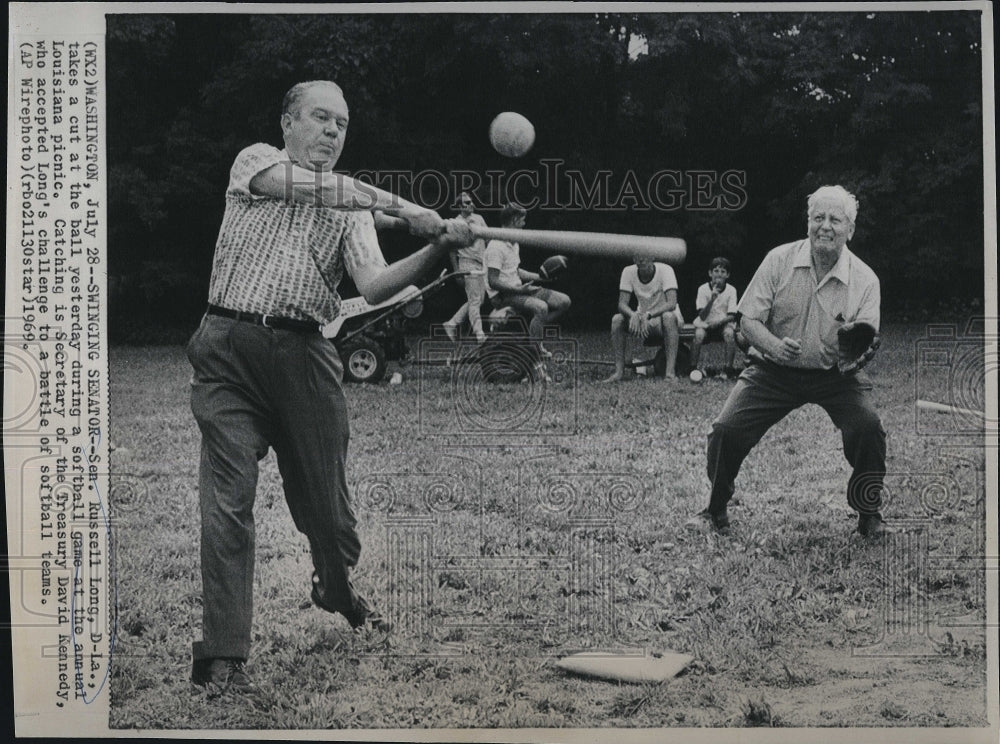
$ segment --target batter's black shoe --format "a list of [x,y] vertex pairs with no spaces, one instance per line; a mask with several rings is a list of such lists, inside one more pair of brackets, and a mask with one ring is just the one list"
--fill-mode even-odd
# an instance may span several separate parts
[[246,670],[244,660],[235,658],[212,658],[208,659],[198,659],[193,662],[191,682],[198,686],[205,687],[212,696],[230,692],[240,694],[252,693],[257,690]]
[[861,514],[858,521],[857,532],[867,538],[880,538],[892,532],[886,525],[880,514],[876,513],[874,514]]
[[356,630],[369,630],[387,634],[392,631],[392,626],[390,622],[382,616],[380,612],[370,607],[362,600],[363,609],[351,615],[346,616],[351,627]]
[[392,629],[391,623],[382,616],[378,611],[371,608],[363,597],[358,596],[355,610],[350,613],[345,613],[329,604],[322,597],[319,590],[319,585],[314,579],[311,594],[312,602],[319,608],[331,613],[339,613],[344,615],[353,629],[362,629],[367,628],[378,632],[389,633]]

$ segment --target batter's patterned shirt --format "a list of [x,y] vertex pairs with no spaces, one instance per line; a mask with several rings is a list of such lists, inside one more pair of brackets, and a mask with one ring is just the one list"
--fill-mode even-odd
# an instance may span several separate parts
[[230,309],[326,323],[337,317],[341,302],[337,289],[345,267],[352,277],[359,267],[370,265],[385,266],[370,212],[342,210],[250,194],[250,182],[258,174],[279,163],[290,163],[287,153],[267,144],[254,144],[239,153],[231,170],[225,212],[216,247],[209,290],[209,303]]

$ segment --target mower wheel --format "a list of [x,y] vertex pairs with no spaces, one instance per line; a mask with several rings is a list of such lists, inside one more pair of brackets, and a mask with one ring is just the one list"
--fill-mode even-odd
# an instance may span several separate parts
[[375,383],[384,378],[387,369],[386,356],[381,345],[369,337],[360,334],[338,347],[344,369],[344,378],[350,382]]

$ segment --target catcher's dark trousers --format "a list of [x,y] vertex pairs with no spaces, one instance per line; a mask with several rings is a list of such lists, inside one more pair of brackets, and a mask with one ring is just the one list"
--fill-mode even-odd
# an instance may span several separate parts
[[356,565],[361,549],[345,477],[345,460],[349,435],[346,405],[341,386],[342,365],[334,345],[319,334],[279,330],[206,314],[186,349],[193,368],[191,406],[202,435],[200,472],[201,564],[203,587],[203,641],[194,643],[194,658],[247,657],[250,649],[254,560],[254,506],[259,461],[274,447],[289,509],[298,529],[308,537],[314,564],[326,602],[342,612],[352,613],[358,600],[348,577],[350,567]]
[[744,459],[769,428],[793,410],[807,403],[814,403],[824,408],[841,432],[845,456],[853,470],[848,482],[847,497],[849,505],[861,514],[877,513],[881,505],[886,455],[886,434],[867,393],[873,388],[865,374],[843,376],[836,370],[801,370],[766,362],[757,362],[744,370],[715,421],[708,439],[707,473],[712,485],[709,511],[716,512],[724,508],[734,494],[734,482]]

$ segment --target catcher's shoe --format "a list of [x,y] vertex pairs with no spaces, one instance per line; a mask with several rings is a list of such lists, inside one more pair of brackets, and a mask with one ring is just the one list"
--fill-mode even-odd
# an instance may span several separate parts
[[236,658],[196,659],[193,664],[191,682],[198,686],[205,687],[212,696],[228,692],[243,694],[255,692],[257,688],[253,683],[245,668],[245,660]]
[[724,506],[721,511],[711,512],[707,509],[700,512],[685,522],[685,527],[695,529],[700,529],[706,522],[712,525],[713,528],[719,532],[727,532],[730,524],[726,508]]
[[879,538],[892,532],[886,525],[880,514],[876,513],[874,514],[860,514],[857,528],[857,532],[864,537],[871,538]]

